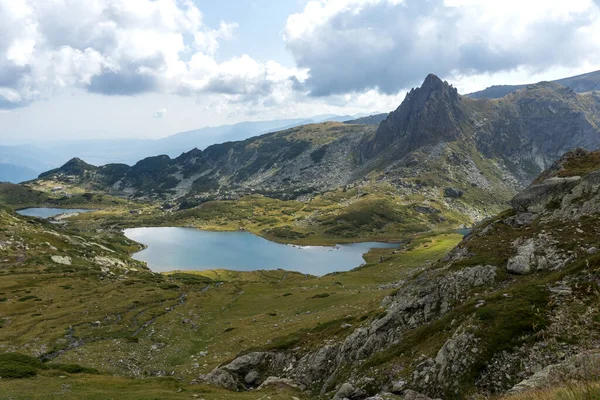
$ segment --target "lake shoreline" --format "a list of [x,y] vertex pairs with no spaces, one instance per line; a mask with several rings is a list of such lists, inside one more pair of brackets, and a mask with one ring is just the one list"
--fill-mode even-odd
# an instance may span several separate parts
[[150,270],[158,273],[189,270],[200,271],[214,269],[220,269],[241,272],[260,270],[282,270],[317,276],[322,276],[329,273],[348,271],[365,264],[364,255],[374,248],[397,250],[400,244],[379,242],[341,243],[325,246],[300,246],[275,242],[247,231],[209,231],[186,227],[147,227],[125,229],[122,234],[129,239],[146,247],[130,256],[134,259],[145,262]]

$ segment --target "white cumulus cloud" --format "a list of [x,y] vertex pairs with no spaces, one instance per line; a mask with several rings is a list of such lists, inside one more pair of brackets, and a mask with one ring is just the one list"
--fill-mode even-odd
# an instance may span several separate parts
[[381,93],[392,94],[419,83],[429,71],[446,77],[496,73],[526,68],[531,71],[538,72],[555,66],[574,67],[587,63],[597,65],[600,61],[600,10],[597,0],[532,0],[528,1],[514,0],[496,1],[462,0],[310,0],[303,11],[288,18],[284,33],[287,48],[292,52],[298,67],[309,70],[308,80],[297,86],[315,96],[365,91],[375,89]]
[[221,93],[234,101],[247,97],[259,98],[269,96],[280,85],[287,85],[289,76],[272,73],[280,67],[258,62],[245,55],[219,63],[214,59],[221,41],[233,39],[237,27],[235,23],[222,22],[216,29],[204,25],[201,10],[190,0],[0,0],[0,109],[18,108],[40,98],[50,97],[57,89],[73,86],[104,95],[134,95],[146,92],[172,93],[186,95],[196,95],[206,93]]

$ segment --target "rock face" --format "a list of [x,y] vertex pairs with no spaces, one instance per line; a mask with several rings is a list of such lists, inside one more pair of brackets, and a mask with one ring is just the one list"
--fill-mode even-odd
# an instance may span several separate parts
[[502,102],[472,99],[458,95],[455,89],[430,74],[421,88],[412,90],[401,105],[382,122],[376,134],[361,146],[361,156],[363,160],[371,160],[388,154],[390,158],[401,158],[420,148],[436,144],[458,142],[462,148],[475,149],[486,158],[496,157],[504,162],[510,174],[523,185],[527,185],[542,171],[547,168],[564,153],[577,147],[583,147],[590,150],[600,147],[600,133],[597,127],[600,120],[599,107],[600,93],[579,95],[570,89],[555,83],[542,82],[506,96]]
[[274,378],[267,374],[268,370],[281,371],[286,370],[295,360],[293,356],[275,352],[253,352],[237,358],[232,362],[209,373],[200,377],[203,381],[235,391],[247,388],[255,388],[266,382],[268,378]]
[[[384,300],[387,311],[386,315],[373,321],[369,326],[358,328],[341,343],[324,346],[299,358],[281,353],[253,353],[239,357],[231,363],[215,370],[202,378],[207,382],[228,388],[240,388],[246,386],[244,377],[246,373],[260,365],[268,369],[269,373],[283,375],[291,378],[302,387],[306,388],[321,382],[324,392],[327,388],[330,380],[336,376],[336,371],[342,366],[365,359],[401,339],[403,330],[414,328],[443,316],[472,289],[492,284],[496,275],[496,266],[476,266],[452,273],[442,277],[437,277],[433,274],[426,274],[400,288],[395,295]],[[454,342],[449,342],[436,358],[435,376],[443,377],[450,375],[458,369],[455,365],[459,346],[453,343],[472,340],[471,336],[464,338],[453,338]],[[340,388],[343,395],[351,391],[349,384]],[[348,398],[362,398],[357,395]],[[276,368],[277,365],[286,367]]]
[[560,253],[554,246],[557,243],[544,235],[536,239],[528,239],[524,241],[517,240],[513,243],[513,247],[516,248],[517,254],[509,259],[506,267],[509,272],[522,275],[527,275],[537,270],[539,271],[549,269],[561,269],[572,259],[568,256]]
[[401,105],[382,122],[374,139],[365,143],[361,150],[362,159],[371,159],[386,150],[392,144],[397,145],[396,153],[401,157],[412,151],[427,145],[434,145],[441,141],[453,141],[461,135],[460,122],[464,120],[466,115],[460,104],[461,99],[456,89],[441,80],[436,76],[430,73],[426,78],[422,86],[410,91]]

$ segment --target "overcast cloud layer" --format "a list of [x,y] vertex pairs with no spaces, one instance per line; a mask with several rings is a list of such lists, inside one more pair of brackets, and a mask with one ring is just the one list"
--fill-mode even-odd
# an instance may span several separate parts
[[[389,110],[406,89],[419,84],[429,71],[459,83],[482,77],[516,73],[528,77],[553,68],[576,69],[583,65],[600,66],[600,0],[506,0],[502,1],[452,0],[309,0],[301,12],[288,16],[287,21],[264,21],[284,25],[281,39],[293,57],[295,65],[284,66],[274,61],[257,61],[243,52],[230,59],[217,61],[220,43],[236,40],[237,21],[224,21],[218,26],[206,26],[201,10],[192,0],[0,0],[0,109],[8,110],[26,107],[40,99],[51,99],[62,90],[71,88],[105,96],[143,96],[149,94],[164,94],[191,97],[208,109],[251,116],[276,110],[277,115],[292,117],[312,104],[314,109],[326,106],[366,111]],[[155,121],[167,117],[166,109],[159,109],[152,115]]]

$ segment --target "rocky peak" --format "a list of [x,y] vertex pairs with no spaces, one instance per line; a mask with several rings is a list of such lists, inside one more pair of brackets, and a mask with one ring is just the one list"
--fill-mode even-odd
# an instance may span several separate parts
[[46,172],[40,175],[40,177],[57,174],[70,175],[81,176],[88,172],[92,172],[97,170],[97,167],[87,163],[79,158],[75,157],[66,162],[65,164],[60,167]]
[[381,124],[374,138],[366,143],[361,150],[361,155],[363,159],[373,158],[394,144],[400,156],[423,146],[456,139],[460,135],[459,122],[464,119],[465,113],[461,106],[461,99],[456,89],[433,74],[429,74],[426,78],[421,87],[412,89],[400,106],[387,117]]

